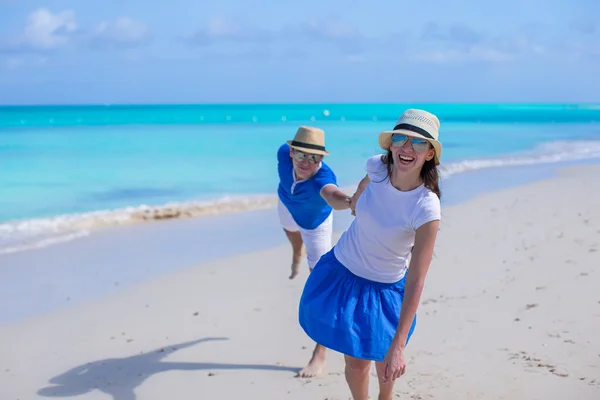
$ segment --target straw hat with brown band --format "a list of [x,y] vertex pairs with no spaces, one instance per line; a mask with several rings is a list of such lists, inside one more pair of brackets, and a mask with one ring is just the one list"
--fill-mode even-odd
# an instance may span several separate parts
[[286,141],[288,145],[293,148],[309,154],[324,155],[330,155],[328,151],[325,148],[325,134],[322,129],[306,126],[300,126],[298,129],[293,140]]
[[442,152],[442,145],[439,141],[439,137],[440,121],[435,115],[423,110],[415,109],[408,109],[400,116],[392,130],[379,133],[379,144],[382,149],[389,150],[392,142],[392,135],[399,134],[427,140],[432,145],[435,150],[435,164],[439,166]]

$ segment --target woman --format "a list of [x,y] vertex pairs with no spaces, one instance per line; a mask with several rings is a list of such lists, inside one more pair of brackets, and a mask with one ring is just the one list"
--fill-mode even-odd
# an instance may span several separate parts
[[393,382],[406,371],[404,350],[415,328],[417,308],[431,259],[441,217],[440,196],[437,167],[443,147],[438,139],[440,123],[436,116],[423,110],[409,109],[402,114],[393,130],[380,133],[379,144],[388,154],[372,156],[366,164],[367,174],[360,183],[351,204],[357,217],[330,252],[322,257],[307,280],[300,302],[299,317],[300,324],[307,334],[318,343],[345,355],[347,383],[355,400],[364,400],[368,398],[370,362],[375,360],[380,384],[380,400],[392,399]]
[[[297,131],[295,137],[280,146],[277,154],[279,182],[278,189],[278,212],[281,226],[289,240],[293,250],[290,280],[298,276],[303,247],[305,248],[308,266],[310,271],[323,255],[330,251],[332,244],[332,209],[341,210],[350,208],[351,197],[339,190],[334,172],[322,159],[329,154],[325,147],[325,136],[323,130],[312,127],[301,126]],[[308,365],[298,373],[298,377],[311,377],[317,375],[322,371],[325,361],[325,348],[317,343]]]

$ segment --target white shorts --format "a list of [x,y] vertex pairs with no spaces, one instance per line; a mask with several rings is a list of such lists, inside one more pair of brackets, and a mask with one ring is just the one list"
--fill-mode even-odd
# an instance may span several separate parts
[[308,266],[312,270],[322,256],[332,249],[332,231],[333,211],[323,223],[316,228],[311,230],[303,229],[297,225],[287,207],[280,201],[278,203],[278,212],[281,226],[286,230],[292,232],[300,232],[306,249]]

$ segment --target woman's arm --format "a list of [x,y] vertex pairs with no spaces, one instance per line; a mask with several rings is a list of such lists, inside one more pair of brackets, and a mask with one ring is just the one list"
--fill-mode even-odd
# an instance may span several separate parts
[[435,220],[424,224],[416,230],[415,242],[409,267],[406,279],[404,295],[399,323],[397,329],[392,345],[404,349],[410,328],[418,307],[425,280],[433,255],[434,247],[439,227],[439,220]]
[[355,215],[355,208],[358,201],[361,195],[364,191],[370,182],[370,179],[368,175],[364,175],[366,176],[359,182],[356,192],[354,194],[351,198],[351,200],[350,207],[352,211],[351,215]]

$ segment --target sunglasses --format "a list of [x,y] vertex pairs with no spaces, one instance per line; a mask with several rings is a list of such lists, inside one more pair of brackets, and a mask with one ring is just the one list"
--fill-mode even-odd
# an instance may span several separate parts
[[322,157],[321,155],[309,154],[307,154],[298,150],[294,150],[293,154],[293,158],[298,162],[301,162],[308,158],[308,162],[312,164],[315,164],[321,161]]
[[429,143],[427,140],[408,136],[404,135],[398,135],[394,134],[392,137],[392,146],[397,147],[401,147],[410,140],[415,151],[421,153],[426,151],[429,147]]

